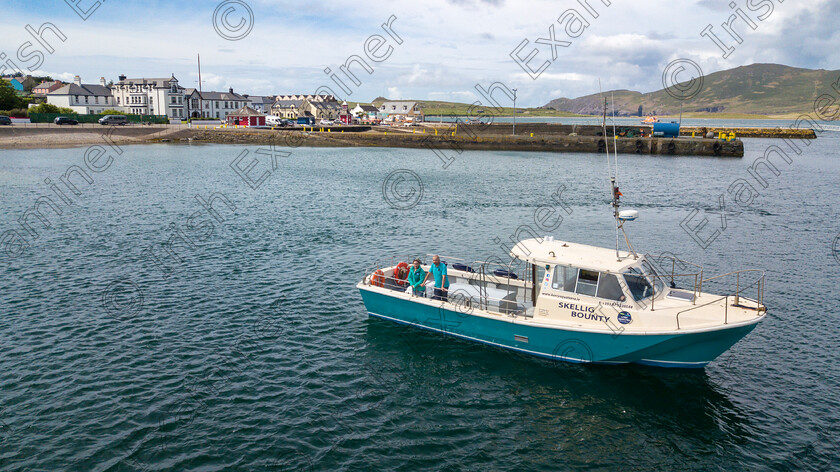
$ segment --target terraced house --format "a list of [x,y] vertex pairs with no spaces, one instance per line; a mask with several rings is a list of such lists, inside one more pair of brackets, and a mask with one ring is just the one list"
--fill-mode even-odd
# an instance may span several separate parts
[[116,102],[116,106],[129,113],[140,115],[165,115],[171,119],[182,119],[188,116],[185,109],[184,96],[185,88],[180,86],[174,75],[169,78],[128,78],[121,74],[118,82],[112,86],[112,92]]
[[100,84],[82,84],[80,76],[76,75],[74,79],[74,82],[63,86],[46,94],[47,103],[60,107],[69,108],[79,114],[99,114],[106,109],[115,107],[114,100],[111,89],[107,87],[104,78],[100,78]]
[[188,117],[193,118],[214,118],[222,120],[226,119],[228,114],[235,112],[245,105],[250,105],[250,100],[244,96],[234,92],[233,88],[230,88],[228,92],[219,92],[207,91],[199,92],[197,89],[191,88],[186,90],[186,97]]
[[271,115],[289,119],[296,119],[301,111],[301,106],[304,100],[291,100],[279,99],[271,106]]

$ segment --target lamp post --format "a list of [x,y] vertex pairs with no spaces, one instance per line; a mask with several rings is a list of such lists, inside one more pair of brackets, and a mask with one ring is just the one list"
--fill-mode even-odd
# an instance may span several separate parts
[[515,88],[513,89],[512,89],[514,94],[513,103],[513,114],[514,112],[513,119],[513,136],[515,136],[515,126],[516,120],[515,122],[516,116],[516,103],[517,89]]

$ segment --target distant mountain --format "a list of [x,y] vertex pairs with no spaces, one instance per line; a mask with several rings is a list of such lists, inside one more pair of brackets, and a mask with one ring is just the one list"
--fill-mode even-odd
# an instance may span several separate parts
[[[704,76],[702,89],[692,98],[682,101],[672,97],[665,89],[647,94],[623,89],[603,93],[609,99],[613,94],[617,115],[637,115],[641,105],[643,114],[679,114],[681,102],[684,112],[726,113],[772,115],[813,112],[814,102],[818,96],[832,91],[831,85],[840,79],[840,71],[815,70],[791,67],[777,64],[752,64],[714,73]],[[559,98],[551,101],[544,107],[566,112],[591,115],[600,115],[603,109],[603,99],[599,93],[573,99]]]

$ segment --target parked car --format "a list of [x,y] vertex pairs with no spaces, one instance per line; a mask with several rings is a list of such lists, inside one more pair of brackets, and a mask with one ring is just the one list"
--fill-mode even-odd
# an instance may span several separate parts
[[120,126],[128,124],[128,120],[126,116],[122,115],[108,115],[99,119],[98,122],[102,125],[120,125]]
[[333,125],[334,123],[334,122],[330,120],[329,120],[324,119],[320,120],[319,124],[324,125]]
[[12,121],[11,121],[10,117],[4,115],[0,115],[0,125],[12,125]]
[[56,118],[55,117],[54,124],[59,125],[77,125],[78,121],[67,117],[61,116],[60,116]]

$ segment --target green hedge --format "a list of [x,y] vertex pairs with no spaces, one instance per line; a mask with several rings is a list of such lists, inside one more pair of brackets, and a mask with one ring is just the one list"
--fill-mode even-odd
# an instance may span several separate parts
[[[100,114],[92,115],[44,113],[31,113],[30,111],[29,116],[31,123],[52,123],[56,117],[62,116],[66,116],[75,120],[81,123],[98,123],[99,119],[107,115]],[[123,115],[127,117],[129,123],[151,122],[157,124],[169,124],[169,118],[164,115]]]

